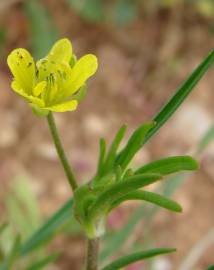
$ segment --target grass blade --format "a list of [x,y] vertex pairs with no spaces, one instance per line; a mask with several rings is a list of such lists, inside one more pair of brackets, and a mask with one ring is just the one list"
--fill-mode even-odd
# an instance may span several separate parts
[[145,143],[157,132],[174,113],[179,107],[191,92],[192,91],[194,87],[202,77],[214,63],[214,48],[202,62],[193,72],[183,84],[178,89],[176,93],[172,97],[163,107],[160,111],[154,118],[153,120],[156,124],[147,134],[145,138],[144,143]]
[[188,170],[195,170],[199,168],[198,162],[191,157],[189,156],[173,156],[175,157],[170,157],[154,161],[150,163],[145,165],[137,170],[135,174],[141,173],[139,174],[146,173],[158,173],[162,175],[166,175],[181,171]]
[[122,257],[106,266],[101,270],[116,270],[126,266],[133,263],[141,260],[150,258],[159,255],[174,252],[176,251],[176,249],[170,248],[156,248],[158,249],[147,250],[149,251],[138,252]]
[[72,208],[73,200],[71,199],[61,208],[52,216],[48,220],[43,226],[42,226],[25,242],[24,243],[21,248],[21,254],[24,255],[28,254],[30,252],[54,236],[59,229],[61,227],[71,218],[72,212]]
[[199,143],[197,150],[197,153],[201,153],[209,144],[213,139],[214,141],[214,125],[212,125],[205,134]]
[[27,267],[27,269],[25,270],[40,270],[45,268],[43,267],[45,267],[51,263],[52,263],[57,260],[57,259],[59,256],[59,254],[52,254],[54,255],[50,255],[44,258],[39,261],[32,264],[31,266]]
[[129,193],[126,195],[121,197],[117,200],[113,202],[112,208],[114,208],[120,204],[121,203],[128,200],[141,200],[149,202],[161,207],[162,207],[175,212],[182,212],[182,208],[178,203],[159,194],[151,192],[145,191],[136,191]]

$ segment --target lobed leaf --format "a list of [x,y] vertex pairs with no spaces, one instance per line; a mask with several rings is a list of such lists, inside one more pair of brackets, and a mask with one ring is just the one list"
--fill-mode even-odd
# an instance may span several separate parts
[[177,212],[182,212],[182,208],[178,203],[159,194],[151,192],[145,191],[133,191],[121,197],[115,201],[114,201],[112,205],[112,209],[116,207],[120,204],[125,201],[132,200],[142,200],[153,203],[154,204],[172,211]]
[[173,157],[169,157],[155,161],[145,165],[137,170],[134,174],[151,173],[158,173],[162,175],[166,175],[181,171],[188,170],[195,170],[199,168],[198,162],[191,157],[189,156],[175,156]]
[[105,191],[98,196],[95,200],[90,207],[88,212],[89,218],[93,220],[95,217],[100,216],[106,213],[113,202],[122,196],[125,195],[130,192],[153,183],[161,179],[161,176],[158,174],[144,174],[142,175],[138,175],[130,177],[125,180],[121,182],[118,182],[112,185]]
[[173,252],[177,251],[175,250],[177,249],[169,248],[158,248],[156,249],[149,250],[147,251],[137,252],[120,258],[106,266],[101,269],[104,270],[116,270],[126,266],[133,263],[141,260],[150,258],[155,256]]

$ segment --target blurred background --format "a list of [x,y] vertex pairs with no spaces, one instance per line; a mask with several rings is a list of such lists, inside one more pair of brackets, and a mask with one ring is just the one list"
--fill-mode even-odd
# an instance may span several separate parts
[[[95,171],[98,154],[98,139],[102,136],[110,143],[117,129],[125,122],[128,126],[128,135],[141,123],[152,118],[182,82],[203,59],[214,46],[214,0],[62,0],[0,0],[0,7],[0,180],[0,224],[9,223],[0,236],[0,259],[9,253],[17,233],[24,240],[71,196],[71,192],[57,158],[47,126],[46,119],[35,118],[27,104],[10,90],[11,75],[6,64],[6,57],[13,48],[22,47],[29,49],[37,59],[45,55],[54,41],[61,37],[68,37],[72,42],[75,53],[79,58],[82,54],[95,53],[99,60],[99,70],[89,83],[87,96],[75,112],[55,115],[58,127],[69,158],[81,182],[89,180]],[[214,108],[214,72],[212,68],[173,117],[136,157],[133,166],[171,155],[191,154],[201,161],[201,169],[195,174],[174,176],[162,186],[152,186],[151,189],[160,189],[180,202],[184,210],[181,215],[135,203],[123,204],[119,210],[113,212],[108,221],[109,231],[102,244],[101,258],[104,264],[111,258],[145,248],[164,246],[176,247],[178,251],[172,255],[159,257],[146,263],[141,262],[126,269],[133,270],[143,269],[156,270],[197,270],[204,269],[214,262],[214,213],[213,209],[214,189],[214,140],[214,128],[213,124]],[[18,261],[13,269],[26,269],[30,261],[58,250],[61,254],[58,259],[44,269],[81,269],[84,252],[84,238],[77,224],[72,220],[59,229],[59,234],[52,241],[29,256]]]

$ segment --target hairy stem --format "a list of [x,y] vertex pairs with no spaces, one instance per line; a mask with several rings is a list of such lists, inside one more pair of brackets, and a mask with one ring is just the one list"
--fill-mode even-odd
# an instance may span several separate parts
[[52,137],[54,144],[58,154],[58,156],[64,169],[66,175],[70,185],[73,191],[77,188],[77,183],[74,176],[71,166],[70,166],[63,148],[57,129],[54,119],[53,114],[50,112],[47,117],[49,127]]
[[88,239],[87,248],[86,268],[86,270],[97,270],[98,268],[98,262],[99,244],[99,238],[94,238],[96,239]]

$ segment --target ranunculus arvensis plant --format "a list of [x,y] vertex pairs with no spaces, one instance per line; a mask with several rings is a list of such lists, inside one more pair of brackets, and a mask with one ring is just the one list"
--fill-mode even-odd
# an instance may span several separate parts
[[[73,192],[73,198],[25,243],[20,246],[19,256],[23,256],[37,246],[49,236],[61,225],[67,213],[73,214],[81,227],[87,240],[86,265],[86,270],[94,270],[101,269],[98,265],[99,243],[102,237],[106,232],[106,220],[110,212],[124,202],[130,200],[138,200],[148,202],[178,213],[182,212],[182,207],[176,202],[159,194],[145,190],[144,188],[159,181],[164,181],[165,177],[171,174],[183,171],[193,171],[198,169],[198,162],[189,156],[174,156],[161,159],[143,165],[133,170],[130,164],[136,154],[153,135],[162,127],[190,93],[199,80],[214,62],[214,50],[209,54],[181,86],[156,116],[152,120],[142,124],[134,130],[124,147],[119,146],[124,137],[127,127],[122,125],[108,148],[104,139],[100,139],[100,148],[97,169],[93,177],[80,186],[71,165],[67,158],[59,136],[52,112],[65,112],[75,110],[85,93],[87,80],[96,72],[98,66],[96,56],[89,54],[85,55],[78,60],[72,50],[71,42],[65,38],[55,42],[48,55],[36,62],[27,50],[21,48],[13,50],[8,57],[8,65],[13,75],[11,87],[16,93],[29,103],[36,115],[47,117],[49,127],[57,153]],[[102,270],[113,270],[120,269],[134,262],[162,254],[174,252],[175,248],[158,248],[138,252],[122,257],[102,268]]]

